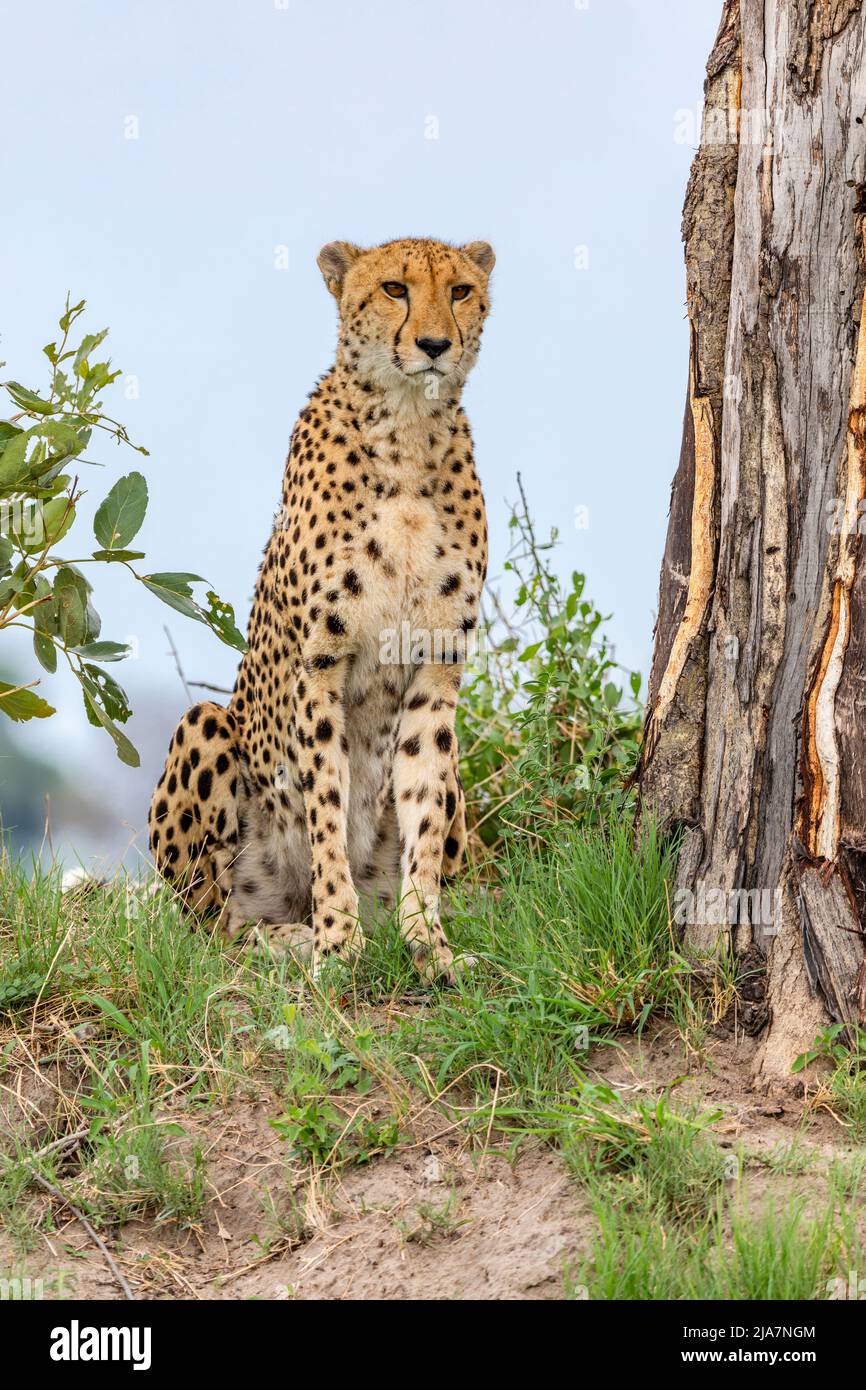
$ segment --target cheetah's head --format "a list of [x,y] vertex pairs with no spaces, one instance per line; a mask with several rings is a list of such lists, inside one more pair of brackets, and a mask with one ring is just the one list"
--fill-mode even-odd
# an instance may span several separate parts
[[489,308],[488,279],[496,258],[487,242],[474,242],[458,248],[437,241],[407,239],[364,250],[345,242],[328,243],[318,255],[318,265],[340,308],[340,355],[357,377],[391,389],[423,391],[429,398],[431,381],[461,386],[477,357],[483,325]]

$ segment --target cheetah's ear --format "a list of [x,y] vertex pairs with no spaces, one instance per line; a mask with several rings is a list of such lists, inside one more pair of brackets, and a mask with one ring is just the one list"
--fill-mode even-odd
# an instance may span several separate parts
[[351,264],[361,253],[359,248],[349,243],[337,241],[324,245],[318,254],[317,262],[329,290],[338,299],[341,294],[345,275]]
[[489,275],[495,264],[495,254],[490,244],[484,241],[475,241],[462,246],[462,253],[485,273]]

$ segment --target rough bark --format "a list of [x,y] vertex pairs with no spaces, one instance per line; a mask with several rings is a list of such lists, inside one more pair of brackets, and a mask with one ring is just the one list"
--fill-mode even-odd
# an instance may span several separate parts
[[718,523],[718,459],[720,454],[725,352],[733,250],[740,74],[739,0],[726,0],[722,20],[708,65],[704,94],[704,139],[692,167],[682,220],[687,272],[687,307],[691,331],[689,375],[680,463],[673,483],[667,540],[662,569],[654,658],[650,677],[645,767],[652,765],[652,797],[673,821],[690,823],[698,817],[708,654],[705,619],[715,570]]
[[[714,952],[727,935],[739,951],[759,949],[767,958],[771,1034],[762,1060],[768,1075],[786,1071],[795,1052],[810,1043],[823,1009],[850,1026],[866,1019],[863,960],[866,916],[866,664],[866,570],[860,534],[866,527],[866,331],[863,313],[862,229],[866,98],[866,11],[861,0],[727,0],[708,67],[703,135],[687,191],[684,228],[691,341],[688,402],[680,463],[673,488],[640,777],[642,805],[667,824],[686,827],[677,886],[695,896],[686,924],[686,940],[694,951]],[[726,912],[705,910],[712,889]]]

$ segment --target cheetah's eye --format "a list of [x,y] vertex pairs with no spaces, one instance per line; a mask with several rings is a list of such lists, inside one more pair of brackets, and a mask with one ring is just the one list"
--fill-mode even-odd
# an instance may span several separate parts
[[457,301],[466,299],[471,294],[471,285],[462,284],[452,287],[452,300]]
[[386,295],[394,299],[400,299],[406,297],[407,293],[407,289],[405,285],[399,282],[384,282],[382,287]]

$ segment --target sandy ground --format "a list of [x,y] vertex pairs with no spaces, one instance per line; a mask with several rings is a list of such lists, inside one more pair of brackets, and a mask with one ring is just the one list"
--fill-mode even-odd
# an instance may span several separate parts
[[[300,1184],[293,1197],[284,1159],[285,1144],[267,1121],[281,1108],[274,1100],[233,1100],[224,1108],[195,1113],[178,1107],[173,1116],[207,1158],[208,1200],[201,1224],[186,1232],[136,1220],[106,1237],[116,1261],[138,1298],[245,1299],[553,1299],[562,1297],[565,1270],[579,1260],[594,1227],[589,1205],[557,1154],[538,1144],[526,1146],[514,1163],[505,1152],[473,1143],[432,1108],[413,1123],[407,1144],[365,1166],[345,1170],[337,1180]],[[793,1091],[778,1100],[754,1090],[751,1080],[752,1040],[720,1036],[711,1043],[707,1055],[688,1068],[679,1039],[663,1026],[618,1048],[599,1048],[594,1069],[627,1097],[651,1096],[683,1077],[676,1089],[677,1101],[695,1101],[725,1112],[714,1131],[723,1147],[741,1145],[756,1159],[801,1136],[802,1148],[816,1152],[815,1168],[795,1177],[750,1164],[749,1190],[753,1198],[823,1197],[826,1160],[853,1152],[843,1127],[830,1114],[812,1114],[803,1130],[803,1101]],[[57,1232],[40,1236],[22,1262],[27,1276],[44,1278],[48,1295],[96,1299],[124,1297],[116,1278],[82,1226],[55,1201]],[[0,1235],[0,1267],[23,1271],[8,1238]]]

